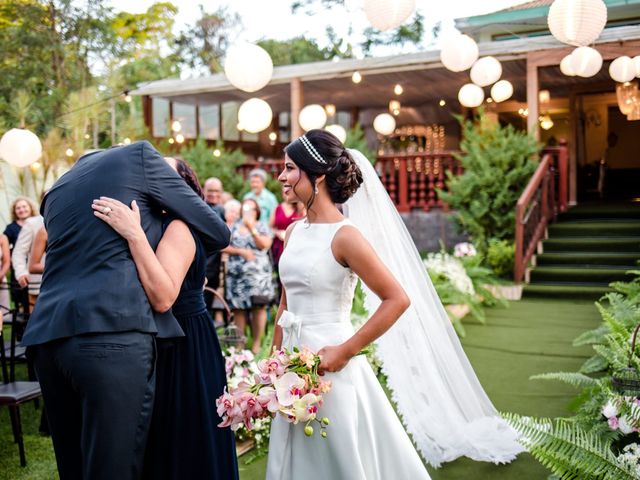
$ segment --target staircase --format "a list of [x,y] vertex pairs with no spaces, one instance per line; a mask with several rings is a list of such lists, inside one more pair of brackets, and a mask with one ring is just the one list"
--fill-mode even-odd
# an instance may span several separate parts
[[575,207],[560,215],[555,223],[549,226],[547,239],[542,242],[542,253],[537,255],[534,268],[529,272],[530,283],[525,286],[523,294],[527,297],[555,297],[596,299],[611,289],[607,286],[612,282],[629,280],[628,270],[640,268],[637,263],[640,259],[640,204],[622,203],[619,204],[586,204]]

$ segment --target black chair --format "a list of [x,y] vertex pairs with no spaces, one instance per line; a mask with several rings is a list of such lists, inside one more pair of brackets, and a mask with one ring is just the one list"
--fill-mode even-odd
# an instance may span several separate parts
[[[40,386],[37,381],[15,381],[15,355],[11,356],[7,359],[5,348],[0,348],[0,360],[2,376],[2,384],[0,384],[0,406],[7,406],[9,410],[14,440],[18,445],[20,458],[20,463],[22,467],[26,467],[26,460],[22,427],[20,412],[20,406],[29,401],[38,399],[42,396]],[[16,352],[16,339],[17,335],[14,333],[18,312],[14,309],[12,312],[13,321],[11,338],[9,351],[13,354]],[[0,339],[4,344],[4,335],[0,329]]]

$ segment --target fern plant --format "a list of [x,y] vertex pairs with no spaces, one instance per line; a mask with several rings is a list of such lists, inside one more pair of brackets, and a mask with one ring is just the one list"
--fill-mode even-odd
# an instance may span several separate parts
[[520,435],[520,441],[527,450],[541,463],[548,468],[561,479],[592,480],[638,480],[631,466],[619,460],[612,450],[612,441],[604,440],[595,433],[585,431],[577,424],[570,420],[561,418],[553,420],[545,418],[539,419],[508,413],[503,415],[507,421]]

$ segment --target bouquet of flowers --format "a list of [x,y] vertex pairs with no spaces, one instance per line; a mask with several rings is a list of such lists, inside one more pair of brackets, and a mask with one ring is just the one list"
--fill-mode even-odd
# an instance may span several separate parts
[[235,431],[243,426],[250,431],[258,420],[280,414],[288,421],[295,424],[305,423],[304,433],[308,436],[314,435],[313,422],[318,423],[322,438],[327,436],[326,428],[329,424],[329,418],[317,419],[318,408],[322,405],[322,396],[331,390],[331,382],[322,380],[318,372],[320,361],[319,356],[307,348],[294,348],[293,352],[283,349],[274,351],[271,356],[258,362],[257,371],[253,376],[240,381],[236,386],[231,385],[216,402],[218,414],[223,420],[218,427],[230,427]]

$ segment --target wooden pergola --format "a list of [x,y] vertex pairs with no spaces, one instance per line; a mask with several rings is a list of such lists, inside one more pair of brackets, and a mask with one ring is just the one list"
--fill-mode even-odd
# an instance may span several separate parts
[[[439,51],[425,51],[411,54],[376,58],[353,59],[276,67],[271,82],[260,91],[251,94],[235,89],[222,74],[196,79],[173,79],[151,82],[131,92],[142,97],[146,124],[151,127],[153,123],[152,98],[157,97],[198,107],[232,101],[241,102],[254,96],[267,100],[274,112],[290,112],[292,139],[303,133],[297,121],[299,111],[306,104],[335,104],[337,110],[351,113],[351,123],[359,122],[375,142],[371,124],[376,114],[387,110],[389,100],[394,99],[393,86],[399,82],[405,90],[398,98],[402,104],[402,113],[398,118],[398,124],[449,124],[448,131],[457,133],[457,123],[450,114],[464,112],[457,99],[458,88],[470,81],[467,72],[454,73],[444,68],[439,59]],[[503,76],[515,86],[512,99],[497,105],[488,105],[489,110],[499,113],[515,112],[520,108],[528,108],[527,127],[530,133],[539,138],[539,90],[550,90],[552,100],[546,108],[562,107],[570,110],[571,134],[567,141],[569,149],[569,203],[575,203],[577,197],[576,180],[577,157],[576,148],[579,106],[576,101],[578,95],[586,92],[615,94],[615,83],[608,75],[608,63],[620,55],[640,56],[640,29],[636,26],[606,28],[593,46],[602,54],[605,63],[599,73],[592,78],[566,77],[559,71],[560,60],[572,51],[572,47],[560,43],[550,35],[479,43],[480,56],[492,55],[502,62]],[[283,144],[270,142],[266,131],[260,134],[252,152],[256,156],[279,158]],[[446,149],[456,149],[458,138],[454,135],[447,139]],[[355,85],[350,78],[356,70],[364,77],[361,83]],[[441,99],[445,101],[445,107],[440,106]]]

